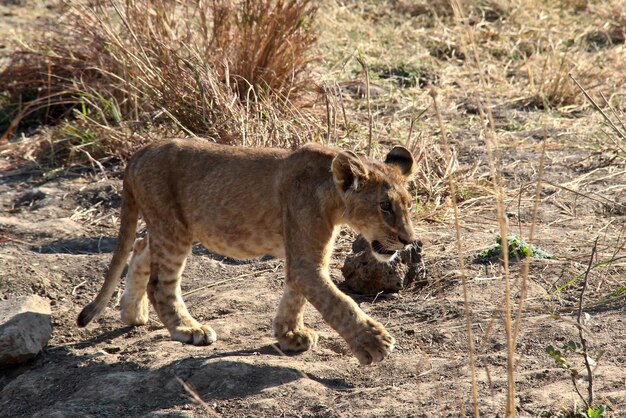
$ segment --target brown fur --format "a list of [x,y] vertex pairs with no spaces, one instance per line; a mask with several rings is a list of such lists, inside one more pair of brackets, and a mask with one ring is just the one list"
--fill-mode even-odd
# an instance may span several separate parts
[[283,350],[305,350],[314,347],[318,338],[314,331],[304,326],[303,311],[307,299],[321,313],[324,319],[344,338],[359,361],[364,364],[380,361],[393,350],[394,341],[381,324],[364,314],[353,300],[338,290],[329,278],[328,265],[338,227],[345,223],[359,231],[370,242],[379,242],[381,250],[377,257],[387,260],[392,257],[391,252],[402,248],[414,238],[408,207],[411,199],[405,184],[416,168],[413,158],[405,148],[397,147],[388,154],[386,163],[360,158],[348,151],[343,152],[312,144],[293,152],[276,149],[251,149],[216,145],[204,140],[187,139],[161,142],[146,146],[131,159],[125,173],[120,232],[111,265],[102,288],[94,301],[83,309],[78,319],[79,326],[84,326],[103,310],[119,282],[122,271],[132,247],[139,213],[144,217],[150,238],[136,240],[129,267],[128,282],[122,300],[122,319],[129,324],[145,324],[148,319],[148,298],[174,339],[197,345],[210,344],[216,340],[216,333],[208,326],[200,324],[190,316],[181,297],[180,277],[193,242],[198,241],[212,251],[235,258],[251,258],[269,254],[286,259],[285,288],[274,323],[274,333]]

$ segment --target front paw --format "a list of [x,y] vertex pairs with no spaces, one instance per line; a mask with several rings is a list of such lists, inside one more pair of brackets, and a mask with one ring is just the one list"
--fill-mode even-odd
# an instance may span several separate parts
[[288,331],[283,335],[277,337],[281,350],[286,351],[305,351],[313,348],[317,345],[318,339],[318,334],[310,328],[303,327]]
[[393,351],[395,340],[385,329],[381,324],[368,317],[362,328],[356,336],[349,343],[351,350],[361,364],[365,365],[382,361],[386,357]]

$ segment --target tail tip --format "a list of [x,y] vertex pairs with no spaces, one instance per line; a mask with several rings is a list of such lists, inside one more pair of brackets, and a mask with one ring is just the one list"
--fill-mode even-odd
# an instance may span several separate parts
[[77,319],[77,323],[78,327],[84,327],[90,323],[94,317],[94,311],[91,306],[91,304],[85,307],[80,313]]

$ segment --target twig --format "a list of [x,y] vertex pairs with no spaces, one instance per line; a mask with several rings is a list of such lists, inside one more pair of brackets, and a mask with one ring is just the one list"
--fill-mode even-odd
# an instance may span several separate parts
[[611,257],[611,259],[612,259],[616,258],[618,253],[623,250],[624,246],[626,243],[626,241],[622,243],[620,243],[621,240],[626,229],[626,224],[623,224],[618,235],[614,251]]
[[613,107],[602,92],[600,92],[600,95],[607,106],[614,116],[618,121],[620,124],[622,128],[626,133],[626,126],[622,120]]
[[368,114],[368,141],[367,156],[370,157],[371,155],[372,140],[373,132],[372,134],[373,124],[370,99],[370,84],[369,71],[367,66],[362,56],[357,56],[357,60],[362,67],[365,73],[366,81],[366,98]]
[[415,121],[415,118],[411,118],[410,127],[409,126],[409,131],[406,142],[405,143],[406,148],[409,149],[414,155],[414,148],[411,143],[412,139],[413,130]]
[[203,290],[221,285],[227,283],[238,280],[257,274],[273,271],[272,267],[267,269],[261,270],[249,273],[244,274],[236,277],[223,280],[206,285],[192,290],[187,292],[182,295],[183,297],[197,292]]
[[75,149],[77,149],[83,153],[85,154],[92,166],[92,168],[95,173],[95,165],[99,168],[104,179],[108,179],[108,177],[105,169],[103,165],[96,159],[94,159],[88,151],[82,148],[82,146],[76,146]]
[[71,295],[75,295],[77,289],[82,286],[88,281],[84,280],[77,285],[72,288]]
[[199,395],[193,388],[182,379],[176,375],[176,378],[183,387],[185,391],[189,394],[190,398],[200,406],[201,406],[207,411],[209,415],[216,417],[220,417],[220,415],[215,412]]
[[[555,183],[545,179],[544,178],[543,183],[544,183],[554,187],[562,189],[566,191],[574,194],[580,197],[583,197],[599,203],[607,203],[614,204],[620,206],[624,206],[624,204],[609,199],[604,196],[591,192],[587,194],[582,193],[577,191],[573,189],[560,184]],[[596,198],[592,197],[592,195],[599,196]]]
[[340,104],[342,112],[344,123],[344,129],[346,129],[347,131],[348,126],[348,122],[346,114],[345,105],[344,107],[343,93],[341,87],[335,81],[335,86],[338,92]]
[[[587,341],[581,327],[578,327],[579,331],[579,336],[583,350],[584,361],[588,374],[588,403],[581,395],[581,397],[589,409],[594,403],[593,388],[593,375],[589,361],[587,346]],[[578,309],[577,322],[580,326],[583,310],[584,296],[588,283],[588,275],[592,267],[597,248],[598,237],[596,237],[592,250],[588,265],[583,278],[583,282],[579,300],[579,305]]]
[[571,373],[570,374],[570,375],[574,388],[578,395],[583,401],[586,405],[588,409],[589,405],[583,396],[579,389],[577,384],[576,379],[577,376]]
[[384,293],[384,289],[383,291],[379,291],[375,296],[371,303],[374,304],[380,295]]
[[626,134],[620,131],[610,118],[607,115],[599,106],[590,96],[587,92],[573,76],[571,73],[568,73],[569,76],[583,93],[585,96],[600,113],[604,118],[612,129],[616,132],[618,136],[625,140],[626,140]]
[[329,91],[326,85],[325,84],[323,88],[324,90],[324,94],[326,107],[327,121],[327,126],[326,145],[329,145],[331,141],[331,109],[329,101]]
[[47,61],[47,101],[48,101],[44,118],[44,124],[48,123],[51,101],[51,96],[52,74],[52,65],[51,61]]
[[[448,177],[450,192],[450,197],[454,212],[456,239],[456,244],[459,261],[463,290],[465,318],[466,320],[466,328],[469,352],[469,357],[471,376],[473,409],[474,417],[479,418],[477,385],[474,355],[474,341],[471,320],[471,315],[468,302],[467,279],[463,256],[463,250],[461,242],[461,236],[459,220],[459,212],[456,200],[455,175],[453,171]],[[431,89],[430,94],[432,98],[434,108],[439,124],[445,154],[452,157],[447,141],[446,132],[438,107],[436,98],[437,94],[436,90]]]

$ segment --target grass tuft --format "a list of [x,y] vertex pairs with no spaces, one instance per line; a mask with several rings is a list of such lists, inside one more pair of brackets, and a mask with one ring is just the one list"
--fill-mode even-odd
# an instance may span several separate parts
[[0,74],[0,94],[12,114],[4,119],[4,141],[18,128],[20,122],[48,123],[79,114],[83,123],[92,122],[99,126],[117,125],[124,121],[144,126],[166,122],[189,135],[205,135],[221,142],[254,145],[296,146],[315,135],[314,118],[295,108],[294,102],[302,103],[313,89],[306,69],[311,59],[308,51],[316,39],[313,26],[316,9],[309,0],[218,1],[176,2],[169,0],[130,0],[125,2],[109,2],[69,3],[56,30],[10,54],[8,64]]

